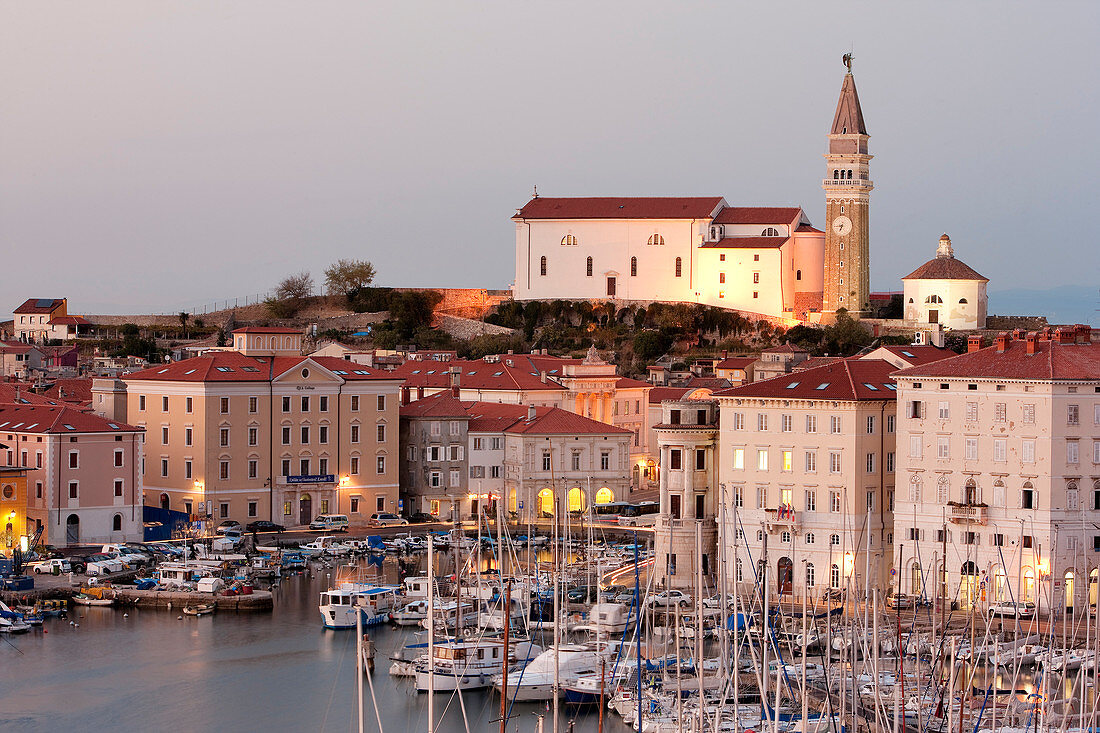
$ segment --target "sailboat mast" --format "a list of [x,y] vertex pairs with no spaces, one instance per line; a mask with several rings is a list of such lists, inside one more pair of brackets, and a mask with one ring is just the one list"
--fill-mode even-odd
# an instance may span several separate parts
[[429,532],[427,549],[428,609],[428,623],[427,627],[428,637],[428,661],[427,665],[428,677],[428,722],[427,733],[434,733],[434,648],[435,594],[434,590],[435,580],[433,558],[433,550],[434,538]]
[[502,677],[500,713],[500,733],[506,733],[506,727],[508,716],[507,706],[508,694],[508,681],[509,661],[510,609],[512,582],[510,578],[506,583],[505,598],[505,603],[503,643],[504,647],[502,666]]
[[702,522],[698,518],[695,523],[695,563],[697,571],[696,578],[696,671],[699,687],[699,732],[703,733],[705,716],[704,693],[703,656],[703,583],[702,560]]

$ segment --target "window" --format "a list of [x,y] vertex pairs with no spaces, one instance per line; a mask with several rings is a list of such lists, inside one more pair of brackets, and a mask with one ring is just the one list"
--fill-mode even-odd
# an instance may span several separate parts
[[765,449],[758,449],[757,453],[758,455],[758,470],[765,471],[768,469],[768,451]]
[[540,276],[547,276],[547,257],[543,255],[540,259]]
[[909,455],[910,457],[919,459],[923,457],[923,441],[921,435],[910,435],[910,446]]
[[908,417],[912,419],[922,419],[923,415],[923,402],[915,400],[911,400],[909,403]]
[[977,460],[978,456],[978,438],[966,437],[964,443],[964,458],[967,460]]
[[842,496],[840,491],[830,491],[830,512],[835,513],[840,513],[842,510]]
[[830,432],[833,434],[841,434],[841,418],[838,416],[830,416]]
[[590,255],[586,260],[586,277],[593,277],[593,259]]
[[230,443],[230,432],[229,428],[223,428],[225,427],[219,429],[219,447],[228,447]]
[[[220,400],[220,414],[228,414],[230,410],[230,405],[228,397],[221,397]],[[187,412],[191,412],[190,405],[188,404]],[[189,404],[191,398],[187,398]]]
[[637,276],[637,257],[631,257],[630,264],[630,274],[633,278]]
[[114,479],[114,497],[123,497],[123,479]]
[[966,402],[966,421],[971,423],[978,421],[978,403],[974,402]]
[[733,418],[733,430],[744,430],[744,413],[734,413]]
[[816,491],[810,490],[806,490],[804,493],[804,499],[805,511],[810,512],[816,512]]
[[306,458],[307,459],[300,459],[299,474],[304,476],[307,475],[311,475],[310,464],[310,459]]
[[874,499],[875,495],[874,491],[866,491],[866,511],[870,512],[874,511]]
[[258,428],[254,427],[248,427],[248,446],[258,446]]
[[842,455],[840,452],[832,451],[830,453],[830,474],[838,474],[842,472]]
[[793,470],[792,450],[783,450],[781,453],[782,466],[781,470],[785,472],[789,472]]
[[867,434],[875,434],[875,416],[867,416]]
[[[756,509],[762,509],[766,508],[767,502],[767,487],[757,487],[756,492],[757,504]],[[760,539],[759,535],[757,539]]]
[[830,587],[833,589],[839,589],[841,580],[840,569],[838,565],[834,563],[831,565],[830,572]]
[[993,444],[993,460],[996,462],[1004,462],[1007,460],[1006,439],[994,439]]
[[894,452],[887,452],[886,457],[886,464],[885,468],[886,472],[891,473],[895,472],[896,461]]
[[168,396],[162,396],[162,412],[168,412],[169,408],[169,400]]
[[669,453],[670,470],[682,470],[682,453],[680,449],[671,449]]
[[[123,467],[123,450],[114,450],[114,467]],[[23,465],[26,466],[26,460],[24,456]]]
[[788,432],[788,433],[793,431],[793,420],[792,416],[788,414],[784,414],[781,418],[781,428],[782,432]]
[[706,470],[706,449],[696,449],[695,454],[695,470]]
[[1075,426],[1079,425],[1079,406],[1075,404],[1067,405],[1067,425],[1071,426]]
[[1028,483],[1024,483],[1024,487],[1021,491],[1021,508],[1026,509],[1037,509],[1036,493],[1029,481]]
[[258,474],[258,461],[255,459],[250,459],[248,462],[248,478],[253,479],[257,478]]
[[551,452],[545,449],[542,453],[542,471],[551,471]]
[[352,456],[350,459],[350,473],[353,475],[359,475],[359,456]]
[[744,467],[744,448],[733,448],[733,469],[738,470],[742,470]]
[[1006,422],[1006,403],[995,403],[995,422],[1001,423]]
[[816,473],[817,469],[817,460],[816,451],[807,451],[805,454],[805,472],[810,473]]
[[139,395],[138,400],[138,408],[141,412],[146,410],[146,395]]
[[866,456],[866,473],[871,474],[875,473],[875,453],[868,453]]
[[282,409],[282,413],[289,413],[291,410],[291,398],[288,396],[284,396],[281,401]]
[[501,478],[502,467],[499,465],[491,465],[490,468],[490,478],[493,478],[497,479]]
[[561,241],[561,245],[566,246],[575,246],[579,243],[577,239],[573,234],[568,234],[563,237]]
[[[378,424],[376,427],[376,441],[380,443],[384,443],[386,439],[386,424]],[[456,422],[452,423],[452,427],[459,427],[461,423]]]
[[758,413],[758,421],[757,431],[768,431],[768,415],[765,413]]
[[675,260],[675,267],[674,265],[675,273],[675,277],[680,278],[682,275],[682,258],[678,257]]
[[289,476],[291,471],[290,464],[291,463],[289,459],[281,459],[281,475],[285,477],[285,476]]
[[168,477],[168,465],[169,463],[167,458],[161,458],[161,477]]
[[350,443],[359,443],[359,430],[360,426],[354,424],[350,426]]
[[1075,510],[1079,509],[1079,491],[1076,484],[1071,483],[1067,489],[1066,496],[1066,508],[1069,510]]
[[281,429],[281,439],[282,445],[291,445],[291,428],[288,426],[283,426]]
[[385,411],[386,407],[386,395],[380,395],[382,394],[376,396],[376,411]]
[[754,272],[753,275],[753,283],[755,284],[759,284],[760,280],[760,273],[758,272]]
[[248,398],[248,412],[254,414],[258,412],[258,398],[254,396]]
[[1035,462],[1035,440],[1028,439],[1021,442],[1021,462],[1024,463],[1031,464]]
[[1079,444],[1077,440],[1067,440],[1066,447],[1066,460],[1067,464],[1075,465],[1079,463]]
[[939,436],[937,440],[937,457],[940,459],[950,459],[949,438],[944,436]]
[[163,425],[162,430],[162,445],[169,445],[169,427]]
[[939,419],[949,419],[950,415],[950,406],[948,402],[940,401],[938,409],[938,415]]
[[655,233],[649,237],[647,244],[655,246],[660,246],[665,244],[664,238],[660,234]]
[[806,433],[817,433],[817,419],[816,415],[806,415]]
[[442,483],[442,472],[437,470],[429,471],[429,486],[433,488],[437,488],[441,487]]
[[457,469],[450,469],[449,474],[449,487],[456,488],[460,486],[460,471]]
[[359,395],[352,395],[350,398],[350,410],[354,412],[359,411],[360,402]]
[[[79,458],[79,453],[76,451],[69,451],[69,460],[68,462],[69,468],[74,469],[78,468]],[[9,464],[11,463],[11,459],[9,457]]]
[[192,460],[184,460],[184,479],[192,479]]

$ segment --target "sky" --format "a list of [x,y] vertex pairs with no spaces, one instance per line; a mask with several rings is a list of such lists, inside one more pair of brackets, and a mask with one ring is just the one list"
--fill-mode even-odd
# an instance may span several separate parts
[[339,258],[370,259],[383,286],[507,288],[514,278],[514,213],[537,188],[545,196],[723,196],[733,205],[801,205],[815,225],[824,227],[823,154],[849,51],[871,141],[871,287],[900,290],[900,278],[934,255],[940,233],[950,233],[957,256],[991,279],[990,291],[1095,286],[1100,265],[1095,238],[1100,100],[1100,3],[666,2],[408,2],[233,0],[170,2],[1,2],[0,13],[0,284],[12,308],[27,297],[67,297],[72,313],[171,312],[267,291],[287,274],[308,270],[320,282],[325,267]]

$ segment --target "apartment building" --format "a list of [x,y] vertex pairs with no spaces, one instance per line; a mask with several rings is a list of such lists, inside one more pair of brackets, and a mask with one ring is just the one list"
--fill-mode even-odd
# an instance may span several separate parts
[[115,380],[97,380],[93,388],[93,410],[117,416],[124,410],[127,419],[149,431],[144,475],[147,503],[216,519],[233,518],[243,523],[266,518],[286,526],[306,524],[320,513],[347,513],[353,523],[366,520],[374,511],[398,512],[398,409],[400,378],[337,358],[301,356],[301,333],[291,329],[251,327],[233,331],[233,348],[139,371]]
[[846,590],[862,597],[865,586],[885,590],[888,584],[895,480],[895,391],[890,375],[896,368],[886,361],[848,359],[714,393],[720,405],[719,529],[729,587],[748,591],[762,574],[766,541],[769,588],[783,596],[818,597],[827,589]]
[[895,536],[895,557],[901,592],[941,599],[967,607],[1003,600],[1028,600],[1045,610],[1082,609],[1096,601],[1097,554],[1100,550],[1100,362],[1100,344],[1094,343],[1088,326],[1030,333],[1000,334],[992,346],[982,348],[980,336],[971,336],[969,353],[897,371],[901,458],[896,518],[906,529]]
[[32,534],[39,528],[43,529],[43,541],[60,546],[122,541],[139,541],[143,538],[142,489],[143,432],[140,428],[60,405],[34,404],[1,404],[0,410],[0,458],[4,465],[26,470],[27,495],[24,509],[25,525],[14,528],[17,534]]
[[710,583],[717,549],[718,467],[718,405],[715,400],[665,400],[661,403],[662,417],[654,427],[660,458],[660,511],[655,526],[656,579],[660,586],[689,589],[694,587],[700,569]]

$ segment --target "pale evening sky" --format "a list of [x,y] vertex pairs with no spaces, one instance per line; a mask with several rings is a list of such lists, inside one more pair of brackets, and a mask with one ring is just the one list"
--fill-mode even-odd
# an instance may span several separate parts
[[1100,4],[1089,2],[858,3],[480,2],[44,2],[0,2],[0,271],[7,311],[27,297],[69,297],[71,313],[163,312],[267,290],[285,274],[308,268],[317,277],[337,257],[365,258],[377,265],[379,285],[507,287],[514,277],[513,214],[537,185],[543,195],[723,195],[732,204],[800,204],[823,227],[822,156],[843,73],[840,56],[852,47],[857,85],[872,140],[871,269],[874,289],[900,289],[900,277],[933,255],[939,234],[949,232],[959,257],[992,280],[990,290],[1095,284],[1100,262],[1095,240]]

